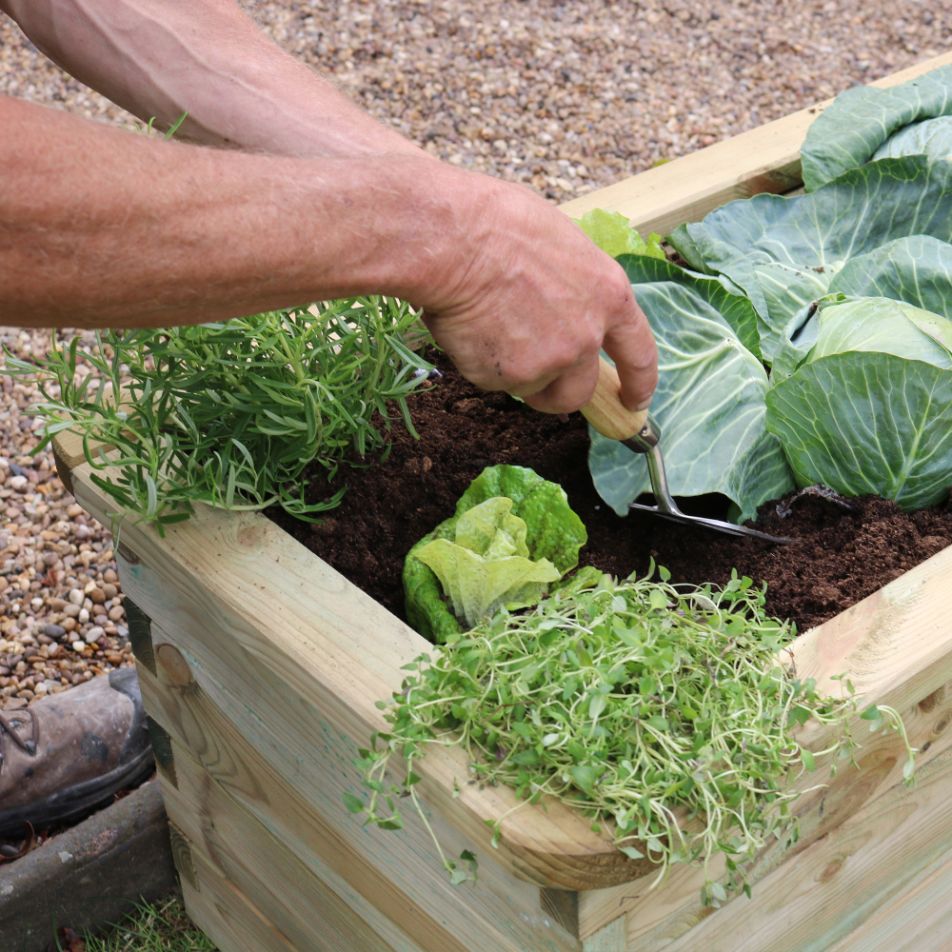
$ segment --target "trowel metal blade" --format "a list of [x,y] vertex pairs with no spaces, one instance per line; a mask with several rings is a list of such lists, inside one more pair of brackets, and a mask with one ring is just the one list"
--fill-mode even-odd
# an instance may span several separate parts
[[639,503],[631,503],[630,509],[648,512],[660,517],[676,522],[689,525],[699,525],[712,530],[736,536],[749,537],[776,544],[786,544],[792,540],[787,537],[775,536],[750,528],[733,524],[725,521],[662,510],[658,507]]

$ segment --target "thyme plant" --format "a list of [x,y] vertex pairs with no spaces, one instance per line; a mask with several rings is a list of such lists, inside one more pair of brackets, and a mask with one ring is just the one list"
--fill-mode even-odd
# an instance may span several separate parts
[[[62,344],[55,338],[48,356],[35,364],[7,355],[7,372],[34,379],[42,398],[34,410],[46,419],[39,451],[59,432],[69,429],[82,435],[86,459],[99,472],[91,477],[121,507],[160,527],[188,517],[196,501],[231,509],[258,509],[274,504],[305,520],[338,504],[343,490],[315,502],[307,502],[305,471],[315,463],[332,479],[341,465],[353,465],[386,450],[385,432],[395,415],[414,433],[406,401],[432,368],[404,342],[409,332],[419,335],[415,314],[408,305],[392,298],[366,297],[269,312],[225,322],[164,329],[111,330],[96,334],[94,346],[81,349],[78,336]],[[102,446],[117,451],[106,458]]]
[[[596,829],[607,823],[618,849],[633,859],[647,858],[663,871],[673,862],[709,862],[715,854],[725,853],[729,874],[726,883],[706,881],[704,901],[718,905],[732,888],[745,885],[739,866],[773,838],[792,842],[797,835],[789,778],[795,771],[812,770],[821,755],[850,755],[853,745],[845,720],[857,710],[851,684],[839,698],[821,694],[812,679],[799,679],[787,647],[795,635],[794,627],[764,614],[764,591],[735,574],[725,587],[671,585],[668,573],[620,581],[588,568],[525,614],[498,613],[490,622],[453,636],[431,656],[423,655],[408,666],[410,674],[390,705],[381,702],[389,725],[359,757],[369,800],[348,796],[347,807],[386,829],[401,826],[396,799],[407,795],[417,807],[415,762],[429,744],[459,745],[468,753],[474,782],[509,785],[528,803],[549,795],[590,816]],[[799,745],[794,728],[811,719],[845,728],[826,751],[808,751]],[[864,713],[874,728],[898,717],[882,706]],[[470,874],[440,852],[442,862],[456,883]],[[404,759],[405,771],[395,784],[386,777],[395,755]]]

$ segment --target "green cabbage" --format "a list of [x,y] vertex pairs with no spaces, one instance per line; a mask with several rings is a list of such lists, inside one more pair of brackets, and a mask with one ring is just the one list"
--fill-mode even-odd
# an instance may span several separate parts
[[848,497],[870,494],[893,500],[907,509],[939,504],[952,484],[952,320],[886,297],[848,300],[834,299],[820,304],[814,345],[788,376],[773,385],[766,395],[767,429],[778,438],[800,485],[823,484]]
[[952,66],[943,66],[904,84],[890,88],[856,87],[841,94],[810,126],[801,152],[803,180],[807,191],[812,191],[851,170],[877,159],[910,155],[924,155],[934,159],[952,158]]

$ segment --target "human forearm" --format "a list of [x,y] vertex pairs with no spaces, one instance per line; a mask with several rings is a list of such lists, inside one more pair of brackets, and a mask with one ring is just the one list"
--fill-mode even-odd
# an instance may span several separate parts
[[238,153],[164,142],[114,130],[48,109],[0,98],[0,167],[4,168],[4,187],[0,192],[0,323],[42,326],[140,326],[205,321],[341,295],[377,291],[414,297],[421,273],[432,266],[426,230],[406,222],[407,210],[416,208],[429,229],[442,226],[449,234],[451,213],[437,198],[431,202],[416,186],[423,176],[400,168],[400,163],[438,165],[426,159],[300,159]]
[[0,0],[0,8],[9,12],[36,45],[76,77],[144,120],[156,116],[161,126],[170,124],[185,111],[189,114],[181,135],[207,145],[233,145],[244,149],[288,155],[327,156],[391,153],[424,154],[413,143],[371,118],[315,72],[274,45],[231,0],[195,0],[186,4],[175,0]]
[[390,293],[422,308],[435,338],[467,377],[482,388],[518,393],[539,409],[563,413],[584,405],[594,389],[600,346],[614,358],[622,381],[622,399],[631,408],[646,405],[657,379],[655,343],[623,270],[589,241],[562,213],[527,190],[415,155],[308,159],[211,149],[139,136],[0,96],[0,165],[4,170],[4,188],[0,190],[0,323],[26,323],[35,326],[146,326],[205,321],[355,293]]

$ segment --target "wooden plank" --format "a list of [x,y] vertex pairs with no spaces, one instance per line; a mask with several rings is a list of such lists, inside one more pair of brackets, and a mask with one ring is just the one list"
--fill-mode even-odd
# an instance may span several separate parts
[[947,855],[952,845],[952,750],[947,750],[922,769],[915,789],[896,787],[849,818],[756,885],[752,900],[741,900],[719,909],[669,945],[663,941],[667,936],[655,933],[645,936],[629,921],[628,942],[630,947],[663,948],[672,952],[691,952],[699,948],[730,948],[739,952],[800,952],[807,949],[825,950],[863,923],[900,889],[914,881],[920,871]]
[[[386,878],[366,856],[354,849],[339,829],[327,823],[297,792],[270,775],[269,767],[257,751],[212,704],[196,684],[184,692],[164,685],[147,671],[139,671],[145,705],[173,731],[177,778],[181,762],[188,773],[178,786],[165,785],[169,802],[176,803],[184,791],[196,805],[204,798],[212,802],[214,810],[195,809],[196,818],[213,814],[212,823],[218,823],[218,813],[233,817],[235,808],[243,811],[250,821],[278,838],[297,860],[312,870],[340,894],[398,948],[406,946],[460,952],[463,948],[441,923],[417,907],[398,882]],[[203,790],[196,779],[194,754],[202,759],[211,789]],[[186,829],[199,844],[204,834],[184,820]],[[384,920],[393,924],[389,935],[383,931]],[[233,819],[228,819],[228,827],[239,833]],[[244,832],[235,841],[245,842]]]
[[948,913],[952,894],[952,861],[947,854],[927,868],[905,889],[886,901],[858,928],[829,948],[828,952],[918,952],[952,948],[952,916]]
[[[361,952],[421,952],[421,947],[401,933],[368,903],[345,887],[340,895],[332,884],[295,856],[288,846],[267,830],[258,819],[235,803],[183,747],[175,745],[177,786],[166,785],[164,796],[170,819],[189,839],[193,861],[198,853],[222,878],[265,907],[273,924],[299,949],[332,952],[344,948]],[[463,948],[453,941],[446,946],[447,952]],[[329,872],[321,863],[321,874]],[[329,879],[339,880],[332,872]]]
[[[255,817],[311,869],[331,869],[354,893],[373,905],[424,948],[437,952],[479,948],[479,942],[491,942],[494,949],[516,952],[524,948],[568,952],[578,949],[578,940],[566,933],[542,906],[539,888],[517,880],[495,863],[491,854],[482,854],[478,884],[452,888],[439,865],[429,836],[411,810],[404,810],[406,828],[398,834],[362,827],[361,822],[343,808],[342,792],[358,790],[352,742],[337,735],[331,726],[315,720],[311,711],[298,715],[310,723],[305,740],[282,754],[282,762],[293,756],[299,768],[292,784],[267,757],[272,740],[259,733],[258,721],[270,723],[284,742],[296,729],[274,722],[274,709],[259,705],[256,695],[247,693],[236,699],[232,690],[215,688],[200,658],[183,655],[179,633],[169,633],[153,623],[158,679],[143,670],[141,683],[146,708],[180,744],[189,750],[227,795]],[[464,846],[436,815],[429,819],[448,849],[455,852]],[[275,696],[281,691],[265,679],[262,694]]]
[[251,900],[217,874],[215,869],[198,856],[196,864],[198,878],[197,885],[182,879],[181,886],[186,910],[193,922],[201,928],[222,952],[301,952],[280,932]]
[[624,917],[620,917],[606,925],[583,941],[583,952],[626,952],[627,937],[626,932],[626,922]]
[[[839,683],[829,681],[831,676],[847,672],[866,703],[890,704],[902,712],[912,743],[927,748],[918,758],[922,767],[952,746],[952,738],[945,729],[952,718],[952,629],[946,622],[952,610],[952,550],[951,546],[821,627],[805,633],[793,646],[798,673],[816,678],[821,687],[838,692]],[[900,740],[892,731],[870,736],[866,724],[859,721],[854,730],[863,747],[858,755],[861,771],[845,768],[833,779],[821,773],[805,775],[795,783],[802,789],[826,780],[826,788],[806,793],[793,806],[794,813],[800,817],[801,837],[796,849],[785,854],[775,847],[760,854],[749,874],[755,884],[782,863],[795,863],[797,855],[855,813],[900,784],[903,760]],[[624,885],[583,893],[580,900],[580,935],[584,939],[624,913],[629,919],[629,933],[679,935],[707,915],[699,900],[704,874],[696,868],[672,869],[662,888],[649,890],[653,877],[642,877]],[[830,736],[825,729],[809,729],[800,733],[807,745],[821,750]],[[731,905],[747,903],[739,897]]]
[[[697,220],[726,202],[764,192],[785,193],[801,185],[799,152],[809,125],[832,100],[813,106],[595,191],[563,204],[561,208],[569,217],[577,218],[596,207],[624,213],[641,233],[653,231],[666,235],[683,222]],[[935,57],[870,84],[885,87],[903,83],[940,66],[952,63],[952,51]]]
[[252,948],[266,952],[293,952],[294,947],[289,940],[261,911],[252,901],[224,879],[199,856],[194,864],[189,859],[190,875],[181,877],[180,886],[186,910],[193,923],[201,929],[222,952],[251,952]]

